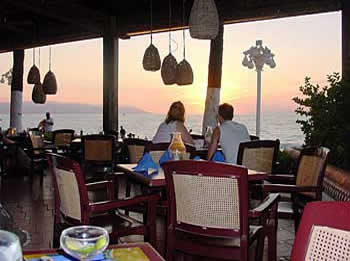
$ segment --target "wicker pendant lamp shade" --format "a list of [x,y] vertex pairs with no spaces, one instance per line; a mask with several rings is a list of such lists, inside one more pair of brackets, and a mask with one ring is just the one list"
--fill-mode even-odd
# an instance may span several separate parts
[[147,48],[144,54],[143,61],[143,68],[147,71],[157,71],[159,70],[161,66],[161,62],[159,53],[157,48],[153,45],[152,40],[153,40],[152,33],[152,25],[153,21],[152,12],[152,0],[150,1],[151,17],[151,37],[150,35],[151,41],[150,46]]
[[47,72],[44,78],[43,85],[43,90],[45,94],[50,95],[55,95],[57,92],[57,83],[56,78],[53,72],[51,70]]
[[44,104],[46,101],[46,96],[44,92],[41,84],[35,84],[32,93],[32,101],[35,103],[40,104]]
[[35,64],[35,50],[33,47],[33,65],[30,69],[27,78],[27,83],[30,84],[39,84],[41,83],[40,78],[40,72],[38,68]]
[[176,83],[176,73],[177,63],[178,65],[176,58],[172,55],[171,51],[171,40],[172,42],[171,35],[171,0],[169,0],[169,54],[164,58],[161,69],[161,76],[164,84],[167,85],[171,85]]
[[192,38],[203,39],[215,39],[218,34],[219,30],[219,19],[217,9],[214,0],[195,0],[191,10],[189,21],[189,26],[190,34]]
[[42,86],[43,90],[46,95],[55,95],[57,92],[57,83],[56,78],[54,74],[51,70],[51,45],[50,47],[49,70],[46,74],[44,78],[43,84]]
[[160,57],[158,50],[152,43],[152,40],[151,43],[149,47],[146,50],[144,54],[143,61],[143,68],[147,71],[157,71],[159,70],[161,66],[161,62]]
[[164,58],[161,70],[161,76],[164,84],[167,85],[171,85],[176,83],[176,72],[178,63],[177,62],[176,58],[170,53]]
[[176,74],[176,80],[178,85],[189,85],[193,83],[193,72],[190,64],[184,59],[177,65]]
[[[187,60],[185,58],[186,51],[185,40],[185,29],[183,29],[183,60],[177,65],[176,72],[176,83],[181,86],[182,85],[189,85],[193,83],[193,72],[191,66]],[[183,25],[184,23],[185,3],[185,0],[183,0]]]

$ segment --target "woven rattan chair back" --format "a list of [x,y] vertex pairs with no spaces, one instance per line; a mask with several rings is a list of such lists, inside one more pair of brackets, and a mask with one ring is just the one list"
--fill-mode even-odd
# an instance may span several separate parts
[[128,138],[123,140],[124,143],[127,147],[128,156],[129,160],[129,163],[137,163],[142,157],[144,153],[145,147],[149,142],[149,141],[141,139],[132,138]]
[[44,143],[42,137],[39,135],[34,135],[30,134],[30,138],[33,150],[33,154],[40,154],[43,152],[39,150],[38,149],[44,148]]
[[342,261],[349,260],[350,252],[350,202],[318,201],[314,201],[306,205],[293,245],[291,257],[291,261],[308,260],[338,260]]
[[61,129],[53,131],[53,144],[57,146],[66,145],[70,144],[73,138],[74,134],[74,130],[70,129]]
[[275,167],[277,159],[279,148],[280,143],[278,139],[276,140],[257,140],[245,142],[240,143],[237,159],[237,164],[242,165],[250,169],[261,171],[269,173],[272,173]]
[[[298,165],[296,179],[296,185],[301,186],[318,186],[322,187],[325,169],[327,164],[328,158],[329,149],[324,147],[315,147],[311,148],[306,148],[301,151],[300,156],[298,160]],[[304,192],[303,194],[313,197],[316,199],[321,199],[321,192],[316,193],[310,192]]]
[[99,162],[103,163],[104,162],[109,163],[107,162],[112,162],[114,158],[115,142],[115,137],[112,135],[87,135],[89,136],[84,136],[82,137],[83,149],[84,161],[87,162]]
[[248,233],[248,201],[247,178],[247,169],[243,167],[204,161],[196,161],[189,160],[185,161],[175,161],[167,162],[162,165],[165,172],[170,212],[170,222],[177,229],[191,233],[209,236],[239,236]]
[[49,159],[49,163],[52,174],[54,186],[55,194],[55,199],[56,211],[60,212],[64,218],[78,222],[87,222],[82,214],[82,210],[86,208],[88,204],[88,197],[87,192],[82,174],[80,167],[78,163],[63,156],[51,153],[48,155]]

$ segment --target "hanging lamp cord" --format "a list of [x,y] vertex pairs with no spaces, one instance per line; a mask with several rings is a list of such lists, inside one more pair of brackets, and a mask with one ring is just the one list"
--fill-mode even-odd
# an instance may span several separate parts
[[185,0],[183,0],[183,7],[182,14],[183,12],[182,16],[183,32],[183,51],[184,61],[185,59]]
[[169,53],[171,53],[171,14],[172,16],[171,9],[171,0],[169,0]]
[[151,43],[152,45],[152,41],[153,39],[152,34],[153,20],[153,15],[152,4],[152,0],[150,2],[150,7],[151,21]]
[[49,48],[49,71],[51,71],[51,45]]
[[33,65],[35,65],[35,48],[33,48]]

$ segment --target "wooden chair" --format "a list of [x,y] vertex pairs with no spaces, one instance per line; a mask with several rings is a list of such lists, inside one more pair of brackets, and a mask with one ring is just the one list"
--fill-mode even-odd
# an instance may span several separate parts
[[280,143],[279,139],[274,140],[256,140],[245,142],[240,143],[237,158],[237,164],[242,165],[248,168],[269,173],[273,173],[276,166]]
[[[145,148],[146,146],[150,141],[144,140],[145,139],[131,138],[127,138],[123,140],[124,148],[124,154],[126,154],[127,162],[130,163],[136,163],[143,157]],[[131,183],[129,179],[126,180],[126,184],[125,193],[126,197],[129,197],[131,192]],[[128,214],[128,211],[125,212]]]
[[263,187],[264,193],[274,192],[287,193],[290,195],[290,201],[283,201],[279,203],[278,212],[279,217],[284,218],[293,218],[295,222],[295,231],[297,231],[298,226],[305,204],[311,201],[318,201],[322,199],[322,191],[323,181],[326,165],[327,165],[329,149],[324,147],[310,147],[302,149],[297,164],[297,170],[296,175],[280,175],[276,174],[270,175],[266,178],[267,181],[271,181],[274,183],[280,182],[280,184],[264,184]]
[[294,242],[291,255],[291,261],[308,260],[337,260],[342,261],[349,260],[350,252],[349,244],[350,240],[350,202],[324,202],[319,201],[308,203],[305,207],[297,233]]
[[249,226],[249,218],[261,217],[266,221],[272,209],[276,209],[279,194],[271,195],[263,204],[252,210],[248,210],[248,188],[247,169],[243,167],[234,165],[207,161],[169,161],[162,165],[165,172],[169,205],[169,214],[167,234],[167,261],[174,260],[175,252],[179,251],[189,255],[228,260],[248,260],[248,251],[253,242],[257,239],[256,260],[262,260],[264,236],[263,230],[265,222],[260,226]]
[[193,140],[204,140],[204,138],[205,140],[204,135],[198,134],[194,134],[192,133],[190,134]]
[[72,129],[57,129],[59,130],[54,130],[52,133],[52,141],[53,143],[58,149],[60,151],[63,153],[67,153],[68,151],[68,147],[72,141],[74,136],[74,132],[76,132]]
[[86,135],[81,138],[82,142],[82,164],[84,169],[84,173],[87,175],[86,179],[92,178],[96,178],[100,180],[105,178],[109,174],[113,174],[115,162],[116,141],[114,135]]
[[[237,158],[237,164],[242,165],[250,169],[261,171],[265,172],[270,174],[274,172],[276,165],[279,149],[280,142],[277,138],[276,140],[254,140],[240,143]],[[254,182],[249,182],[249,189],[252,199],[262,199],[262,189],[261,187],[262,181],[258,181]]]
[[250,140],[253,140],[251,141],[255,140],[259,140],[260,139],[259,136],[253,135],[248,135],[250,136]]
[[[54,232],[54,247],[58,247],[58,240],[62,229],[70,226],[91,224],[106,227],[109,232],[112,243],[117,243],[118,238],[130,235],[144,235],[145,241],[149,241],[154,247],[156,243],[156,223],[155,207],[159,197],[158,195],[137,196],[137,197],[120,200],[115,200],[114,185],[112,182],[107,180],[93,183],[85,184],[81,167],[77,162],[61,155],[50,153],[48,156],[53,179],[55,199]],[[117,209],[138,204],[145,204],[147,211],[146,219],[140,222],[133,218],[121,214]],[[90,202],[88,196],[88,191],[100,189],[106,192],[106,199],[98,202]]]
[[142,157],[144,153],[145,148],[149,141],[142,139],[132,138],[128,138],[123,140],[124,144],[125,144],[128,157],[128,163],[137,163]]
[[[0,190],[3,185],[3,181],[7,175],[11,174],[13,165],[11,162],[12,161],[14,157],[13,153],[10,152],[10,150],[13,150],[16,152],[15,155],[17,154],[18,145],[14,143],[15,144],[6,144],[2,143],[1,145],[0,143],[0,176],[1,180],[0,183]],[[14,147],[12,148],[10,149],[10,147]]]
[[51,152],[47,148],[46,150],[44,142],[41,135],[36,135],[35,132],[29,132],[30,133],[29,135],[31,143],[31,147],[27,150],[27,153],[31,160],[31,183],[33,180],[33,176],[35,171],[38,170],[40,177],[40,183],[41,187],[43,185],[44,169],[48,167],[48,161],[46,155],[47,152]]

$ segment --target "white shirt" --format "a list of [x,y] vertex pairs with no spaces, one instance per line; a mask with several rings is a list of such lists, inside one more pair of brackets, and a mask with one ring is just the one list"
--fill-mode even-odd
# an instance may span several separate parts
[[45,119],[43,126],[44,124],[44,131],[47,132],[52,132],[53,128],[53,119],[51,118],[47,119]]
[[152,140],[152,143],[162,143],[171,142],[171,134],[175,132],[176,130],[177,121],[172,121],[167,124],[165,123],[167,122],[162,122],[158,128],[158,129],[155,135]]
[[236,164],[239,145],[241,142],[245,142],[250,140],[250,137],[247,129],[245,125],[233,121],[227,120],[229,121],[225,121],[219,126],[220,130],[220,137],[219,142],[221,146],[223,154],[225,155],[225,161],[231,163]]

